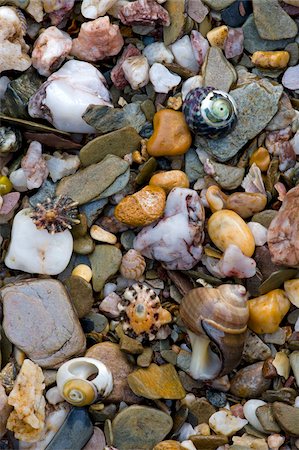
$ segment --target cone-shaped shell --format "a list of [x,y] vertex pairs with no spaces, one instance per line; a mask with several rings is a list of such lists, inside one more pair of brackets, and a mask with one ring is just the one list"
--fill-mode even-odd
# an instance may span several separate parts
[[183,299],[181,304],[180,311],[181,317],[186,327],[197,335],[206,335],[217,347],[221,364],[219,375],[223,375],[231,371],[239,362],[241,358],[245,339],[245,333],[249,316],[246,289],[240,285],[233,285],[225,284],[215,288],[208,288],[206,287],[194,289],[188,292]]

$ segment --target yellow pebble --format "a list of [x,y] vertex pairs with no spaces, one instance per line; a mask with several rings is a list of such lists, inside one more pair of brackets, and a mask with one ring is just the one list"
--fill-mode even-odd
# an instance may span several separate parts
[[164,189],[168,194],[171,190],[176,187],[185,188],[189,188],[189,180],[187,176],[183,171],[177,170],[171,170],[167,171],[160,172],[152,176],[149,182],[149,186],[150,185],[158,186]]
[[284,289],[288,298],[289,298],[290,302],[298,308],[299,308],[299,279],[292,279],[294,280],[289,280],[284,283]]
[[226,208],[226,205],[227,195],[223,193],[219,187],[215,185],[212,185],[207,189],[206,194],[206,199],[208,203],[210,208],[213,213],[222,209]]
[[10,193],[12,190],[13,186],[11,182],[8,177],[5,176],[1,176],[0,179],[0,195],[4,195]]
[[228,27],[225,25],[221,25],[223,26],[216,27],[207,33],[207,38],[211,46],[214,47],[224,48],[224,43],[227,37],[228,33]]
[[203,436],[207,436],[211,435],[211,431],[209,425],[206,423],[201,423],[195,427],[196,434],[202,435]]
[[92,277],[92,272],[91,268],[87,265],[83,264],[80,264],[74,268],[71,275],[76,276],[83,278],[85,281],[90,282],[90,281]]
[[244,219],[251,217],[255,214],[259,212],[263,211],[267,203],[267,196],[260,193],[236,192],[228,197],[226,204],[226,208],[234,211],[240,216]]
[[270,163],[270,157],[269,153],[267,149],[263,147],[259,147],[251,156],[249,162],[250,166],[255,163],[260,169],[263,172],[267,171],[268,168]]
[[93,239],[97,241],[104,242],[110,244],[115,244],[117,241],[117,237],[113,234],[105,230],[99,226],[97,225],[92,225],[91,229],[90,230],[90,234]]
[[208,222],[208,233],[212,241],[220,250],[225,251],[227,247],[231,244],[238,246],[244,255],[251,257],[255,249],[255,241],[251,231],[243,219],[233,211],[223,209],[212,214]]
[[290,307],[290,302],[285,292],[280,289],[275,289],[266,294],[248,301],[249,313],[249,318],[248,327],[257,334],[267,333],[273,333],[277,331],[283,318],[287,313]]
[[251,56],[252,63],[259,67],[267,69],[281,69],[286,67],[289,61],[290,57],[289,53],[286,51],[258,51],[253,53],[252,58]]
[[154,450],[183,450],[183,448],[180,444],[179,442],[170,440],[169,440],[158,443],[153,449]]
[[164,211],[166,199],[166,194],[164,190],[157,186],[146,186],[139,191],[122,199],[116,207],[114,212],[116,219],[133,227],[148,225],[161,217]]

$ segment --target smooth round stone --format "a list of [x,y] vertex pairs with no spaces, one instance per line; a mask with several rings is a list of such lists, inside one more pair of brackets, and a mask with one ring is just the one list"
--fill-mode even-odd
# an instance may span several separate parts
[[194,436],[190,436],[190,440],[192,441],[196,448],[196,449],[207,450],[216,450],[217,448],[222,446],[228,443],[228,439],[226,436],[220,435],[211,435],[207,436],[197,435],[192,435]]
[[112,428],[114,440],[113,445],[120,450],[147,450],[152,448],[158,443],[162,441],[171,430],[173,423],[172,418],[164,412],[156,409],[144,406],[138,406],[134,405],[124,409],[115,417],[112,423]]
[[292,436],[299,436],[299,408],[294,407],[280,402],[274,402],[273,407],[273,412],[276,420],[283,430],[288,434]]
[[69,293],[71,300],[79,318],[86,316],[91,310],[94,301],[93,296],[92,288],[90,283],[86,282],[82,277],[76,276],[71,276],[66,280],[65,285]]
[[85,319],[92,322],[92,327],[93,325],[92,331],[98,332],[99,333],[103,331],[107,326],[108,322],[107,318],[102,314],[97,313],[93,312],[90,312],[90,313],[86,315]]
[[185,397],[186,393],[182,385],[175,369],[173,365],[167,364],[159,366],[156,364],[152,364],[147,368],[143,369],[143,368],[137,370],[128,375],[128,382],[130,387],[135,394],[150,399],[181,399]]
[[90,255],[90,259],[93,275],[92,284],[93,282],[93,288],[96,292],[100,292],[104,286],[107,280],[117,272],[119,268],[121,263],[122,255],[121,251],[116,247],[112,245],[105,244],[101,245],[96,245],[94,252]]
[[95,247],[95,244],[91,237],[87,235],[86,236],[75,239],[73,245],[73,250],[74,252],[82,255],[86,255],[92,253]]
[[270,387],[271,380],[265,379],[262,374],[263,362],[259,362],[248,366],[238,371],[231,381],[231,385],[230,392],[238,397],[245,398],[255,398],[260,396],[264,391]]
[[140,402],[140,398],[135,395],[131,390],[128,384],[127,379],[128,375],[134,370],[134,366],[128,360],[126,354],[121,351],[118,345],[110,342],[103,342],[93,346],[86,352],[85,356],[97,359],[104,363],[111,371],[113,378],[113,389],[110,395],[105,400],[110,403],[123,401],[129,404]]
[[83,237],[87,234],[88,228],[88,224],[86,215],[84,213],[80,213],[78,216],[78,218],[80,221],[80,223],[73,226],[71,231],[74,238],[75,239],[82,237]]
[[125,231],[121,234],[120,241],[125,250],[129,250],[133,248],[133,243],[136,236],[135,235],[133,231],[129,230],[127,231]]
[[87,410],[84,408],[75,407],[77,408],[72,408],[65,421],[52,440],[46,448],[46,450],[56,450],[60,449],[67,450],[81,450],[84,446],[90,439],[94,431],[93,426],[88,414]]

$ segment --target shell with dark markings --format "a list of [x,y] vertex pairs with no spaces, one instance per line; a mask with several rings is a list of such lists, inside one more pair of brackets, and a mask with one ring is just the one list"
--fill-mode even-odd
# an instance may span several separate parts
[[240,285],[224,284],[216,288],[205,287],[193,289],[186,294],[181,303],[180,312],[181,318],[187,328],[197,335],[207,335],[216,348],[221,364],[220,372],[216,376],[221,376],[227,374],[237,366],[241,359],[245,340],[245,336],[249,315],[247,303],[247,296],[246,289]]
[[232,131],[237,121],[237,112],[235,103],[233,98],[228,94],[210,87],[206,87],[204,88],[195,88],[188,93],[183,104],[183,112],[187,123],[189,127],[194,133],[212,138],[220,138]]

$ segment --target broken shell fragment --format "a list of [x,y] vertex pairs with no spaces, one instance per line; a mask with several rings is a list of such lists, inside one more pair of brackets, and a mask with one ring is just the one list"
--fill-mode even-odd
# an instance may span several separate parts
[[[80,358],[75,358],[63,364],[58,370],[56,379],[59,392],[67,402],[75,406],[83,406],[91,404],[98,399],[107,397],[111,393],[113,386],[112,374],[105,364],[98,360],[93,358],[82,357]],[[94,377],[90,382],[89,380],[92,374]]]
[[[243,350],[248,319],[249,315],[248,310],[246,289],[240,285],[231,285],[225,284],[215,288],[206,287],[193,289],[185,295],[181,303],[180,312],[182,320],[187,328],[192,347],[192,357],[190,367],[190,373],[193,378],[206,380],[213,379],[228,373],[238,365],[241,359]],[[213,352],[210,346],[210,341],[217,347],[217,354]]]

